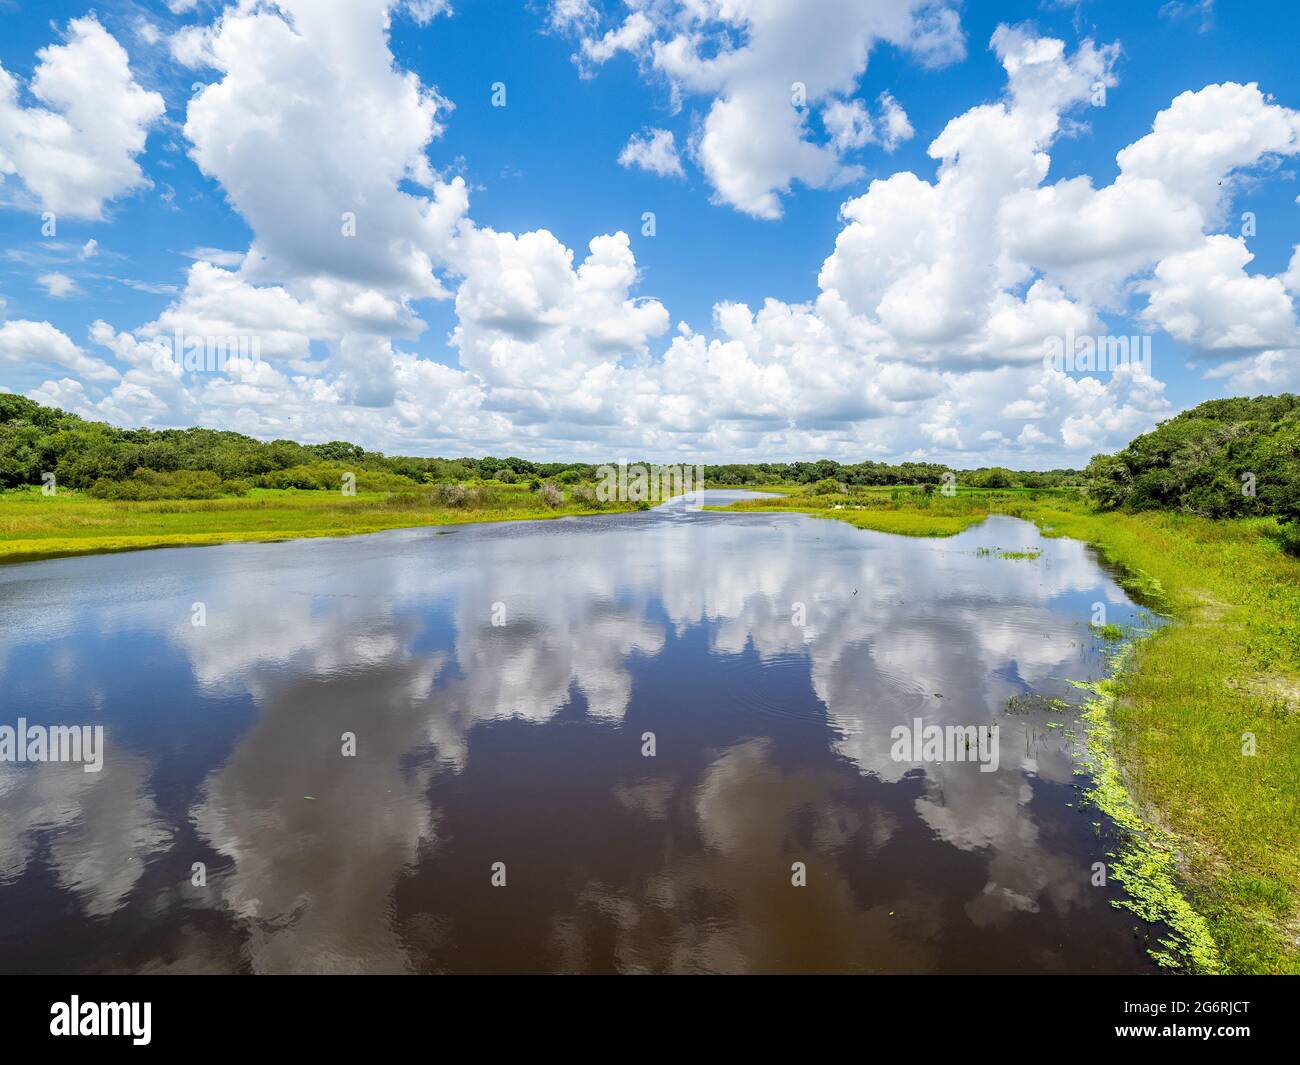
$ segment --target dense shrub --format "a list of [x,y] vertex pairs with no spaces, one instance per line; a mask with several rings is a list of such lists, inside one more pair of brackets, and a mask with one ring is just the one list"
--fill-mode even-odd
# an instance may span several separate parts
[[814,495],[843,494],[846,490],[846,485],[832,477],[827,477],[816,482],[807,489],[808,493]]
[[1000,467],[977,470],[964,478],[964,482],[972,487],[987,489],[1005,489],[1017,486],[1018,482],[1014,472]]
[[254,481],[259,487],[284,489],[289,488],[311,490],[342,490],[347,473],[355,476],[355,489],[362,492],[410,490],[415,484],[409,478],[384,471],[330,462],[316,462],[272,471],[258,476]]
[[441,505],[456,508],[468,507],[476,504],[479,499],[479,492],[462,484],[440,484],[435,487],[433,495],[435,502]]
[[493,490],[489,484],[448,484],[436,485],[432,493],[433,502],[438,505],[456,508],[469,508],[492,507],[500,502],[499,491]]
[[89,488],[89,494],[95,498],[119,500],[213,499],[225,495],[245,495],[248,489],[247,483],[235,480],[222,480],[214,471],[157,471],[139,467],[127,478],[120,480],[100,478]]
[[1096,456],[1086,469],[1088,495],[1101,507],[1141,510],[1168,509],[1217,518],[1273,515],[1288,521],[1300,521],[1300,396],[1288,395],[1208,401],[1165,422],[1137,438],[1117,454]]

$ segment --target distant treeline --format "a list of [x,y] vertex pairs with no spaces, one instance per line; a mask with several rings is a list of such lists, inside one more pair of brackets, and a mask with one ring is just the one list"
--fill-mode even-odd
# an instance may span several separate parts
[[[16,394],[0,394],[0,488],[42,484],[44,474],[54,473],[57,485],[115,499],[200,498],[243,494],[253,487],[337,490],[344,472],[354,474],[359,491],[401,491],[412,486],[481,481],[569,485],[597,480],[598,465],[587,463],[539,463],[516,457],[448,458],[389,456],[343,441],[306,445],[287,440],[265,442],[234,432],[203,429],[120,429],[39,404]],[[854,486],[941,485],[948,473],[962,486],[993,489],[1081,487],[1102,507],[1177,510],[1214,517],[1272,515],[1300,521],[1300,397],[1288,395],[1209,401],[1166,422],[1114,455],[1095,457],[1085,470],[1017,471],[999,467],[959,470],[935,463],[842,463],[827,459],[809,462],[706,465],[706,485]]]
[[1086,492],[1102,507],[1141,510],[1173,510],[1210,517],[1273,516],[1300,522],[1300,396],[1286,395],[1211,400],[1182,413],[1137,438],[1117,454],[1094,457],[1086,471]]
[[1000,467],[984,467],[973,470],[958,470],[943,464],[912,462],[893,464],[869,461],[849,465],[826,459],[811,462],[707,465],[705,469],[706,483],[728,485],[809,485],[828,480],[836,481],[849,487],[942,484],[946,473],[955,475],[957,485],[995,489],[1014,488],[1052,488],[1083,485],[1084,476],[1081,471],[1062,469],[1047,471],[1017,471]]
[[342,472],[355,473],[357,490],[398,490],[416,485],[482,480],[523,481],[552,479],[571,484],[589,477],[596,467],[573,463],[536,463],[518,458],[451,459],[384,455],[344,441],[307,445],[288,440],[260,441],[237,432],[202,429],[120,429],[39,404],[16,394],[0,394],[0,487],[41,484],[44,473],[54,473],[57,485],[111,498],[205,497],[222,494],[241,494],[251,487],[338,489]]
[[[575,484],[597,479],[598,464],[533,462],[519,457],[449,458],[389,456],[343,441],[305,445],[289,440],[261,441],[236,432],[201,429],[122,429],[84,419],[13,394],[0,394],[0,488],[42,484],[42,475],[53,472],[57,485],[115,499],[204,498],[245,492],[252,487],[315,489],[338,489],[342,472],[355,473],[358,491],[399,490],[415,485],[475,481]],[[1053,487],[1083,483],[1079,471],[1024,472],[995,468],[958,472],[944,465],[909,462],[896,465],[869,461],[853,464],[824,460],[812,462],[706,465],[706,484],[810,485],[830,478],[851,486],[941,484],[945,473],[954,473],[958,483],[978,487]]]

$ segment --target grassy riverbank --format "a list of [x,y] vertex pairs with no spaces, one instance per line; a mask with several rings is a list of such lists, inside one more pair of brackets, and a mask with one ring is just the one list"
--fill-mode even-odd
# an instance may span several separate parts
[[[1175,621],[1132,647],[1125,667],[1112,686],[1111,739],[1124,785],[1143,815],[1170,832],[1180,851],[1179,874],[1191,903],[1208,923],[1224,971],[1255,973],[1300,973],[1300,649],[1300,561],[1281,550],[1279,526],[1271,519],[1217,521],[1164,512],[1095,512],[1069,493],[1004,492],[922,496],[883,490],[843,497],[795,496],[739,503],[728,509],[747,511],[802,511],[881,531],[927,536],[948,536],[999,512],[1032,520],[1048,535],[1086,540],[1123,572],[1127,587]],[[1253,736],[1255,754],[1243,754],[1246,734]]]
[[114,501],[91,498],[79,492],[62,492],[50,498],[33,489],[0,493],[0,563],[24,562],[56,557],[173,546],[193,546],[235,541],[283,539],[372,533],[394,528],[475,522],[538,519],[633,509],[630,504],[582,502],[569,494],[558,506],[548,506],[537,493],[522,485],[493,485],[452,505],[428,491],[394,492],[362,492],[346,497],[340,492],[281,489],[254,489],[245,496],[204,500]]

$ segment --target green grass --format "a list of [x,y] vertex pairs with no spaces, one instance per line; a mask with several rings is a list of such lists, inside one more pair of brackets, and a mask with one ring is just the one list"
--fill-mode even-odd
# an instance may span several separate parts
[[583,505],[567,500],[557,508],[548,507],[525,485],[493,485],[479,504],[465,507],[440,506],[428,492],[362,493],[347,498],[338,492],[255,489],[243,498],[130,502],[100,500],[70,492],[46,498],[37,490],[0,493],[0,564],[67,556],[173,546],[196,546],[235,541],[284,539],[370,533],[394,528],[474,522],[537,519],[633,509],[630,504]]
[[795,511],[844,521],[861,528],[913,536],[943,537],[952,535],[984,520],[989,511],[981,502],[985,497],[962,491],[951,497],[936,495],[925,497],[908,493],[904,495],[888,488],[859,489],[849,496],[813,496],[786,488],[780,498],[741,501],[732,505],[706,508],[719,510],[768,512],[776,510]]
[[[960,531],[996,511],[1031,520],[1048,536],[1067,536],[1091,543],[1133,595],[1169,615],[1174,622],[1137,641],[1110,689],[1105,710],[1120,783],[1140,814],[1164,829],[1176,848],[1178,878],[1196,912],[1205,919],[1223,971],[1300,974],[1300,560],[1281,551],[1282,532],[1272,519],[1218,521],[1165,512],[1095,512],[1069,493],[959,493],[954,497],[894,498],[879,492],[856,509],[834,510],[832,500],[802,496],[744,503],[728,509],[743,511],[803,511],[880,531],[932,536]],[[1254,735],[1254,756],[1242,753],[1247,733]],[[847,507],[860,495],[837,498]]]

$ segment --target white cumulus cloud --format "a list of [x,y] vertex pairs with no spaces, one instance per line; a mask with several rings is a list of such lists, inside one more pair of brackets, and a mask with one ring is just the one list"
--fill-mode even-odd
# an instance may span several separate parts
[[61,216],[100,219],[106,202],[151,184],[136,161],[145,146],[148,129],[164,114],[163,97],[140,87],[130,71],[127,53],[92,15],[69,22],[65,43],[42,48],[28,89],[38,104],[24,107],[17,79],[0,65],[0,175],[16,175],[40,206]]
[[641,134],[632,136],[618,157],[618,162],[625,167],[638,167],[659,175],[681,177],[685,174],[679,158],[673,133],[664,129],[648,129]]

